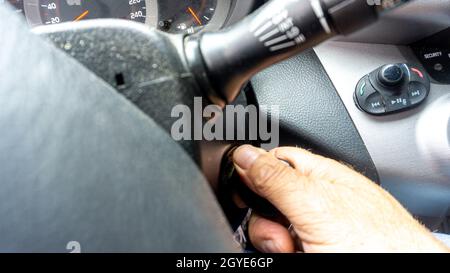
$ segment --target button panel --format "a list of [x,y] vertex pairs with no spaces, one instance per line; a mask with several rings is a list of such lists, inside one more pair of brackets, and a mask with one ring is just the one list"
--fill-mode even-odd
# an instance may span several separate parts
[[[420,68],[406,64],[394,64],[383,66],[365,76],[359,81],[354,94],[355,103],[360,110],[373,115],[383,115],[408,110],[421,104],[428,96],[430,88],[430,82],[426,74]],[[401,69],[404,76],[402,80],[398,80],[395,85],[387,85],[380,75],[383,71],[391,67],[397,67]]]

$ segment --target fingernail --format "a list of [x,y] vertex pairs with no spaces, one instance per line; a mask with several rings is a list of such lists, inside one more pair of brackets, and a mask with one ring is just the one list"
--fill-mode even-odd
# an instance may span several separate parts
[[258,149],[250,145],[244,145],[238,148],[237,148],[233,155],[233,160],[236,165],[245,170],[250,168],[256,159],[261,155],[261,151]]
[[279,249],[277,245],[274,241],[270,240],[266,240],[262,242],[260,246],[262,251],[265,253],[275,253],[279,252]]

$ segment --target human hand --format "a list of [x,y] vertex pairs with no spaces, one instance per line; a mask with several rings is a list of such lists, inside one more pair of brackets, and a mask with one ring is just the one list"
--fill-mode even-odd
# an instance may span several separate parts
[[[277,148],[269,152],[247,145],[238,148],[233,155],[235,166],[242,179],[249,188],[272,203],[287,219],[292,225],[296,234],[300,238],[303,251],[308,252],[444,252],[450,250],[433,237],[431,233],[417,221],[387,192],[367,178],[339,162],[296,148],[287,147]],[[280,223],[253,214],[249,224],[249,236],[256,249],[265,252],[295,252],[295,243],[288,229]],[[291,166],[284,164],[281,160],[288,162]]]

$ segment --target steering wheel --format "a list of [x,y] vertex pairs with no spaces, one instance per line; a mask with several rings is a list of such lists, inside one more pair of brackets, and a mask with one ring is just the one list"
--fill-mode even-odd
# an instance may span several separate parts
[[[129,23],[124,26],[116,22],[102,23],[110,26],[99,29],[95,22],[92,26],[79,24],[77,30],[61,32],[74,39],[66,39],[63,48],[72,50],[68,55],[28,31],[24,23],[8,9],[0,5],[0,69],[1,89],[0,123],[2,135],[0,141],[0,232],[0,252],[66,252],[71,251],[94,252],[227,252],[240,250],[231,240],[231,231],[210,187],[191,156],[185,151],[195,151],[195,142],[183,143],[184,149],[174,141],[164,129],[170,121],[168,107],[178,103],[189,104],[197,89],[189,76],[182,73],[184,65],[167,56],[177,52],[167,36]],[[157,123],[118,92],[97,75],[69,56],[80,50],[95,63],[97,52],[86,50],[83,45],[89,46],[100,32],[111,41],[108,50],[114,59],[120,58],[119,42],[126,37],[135,39],[135,46],[127,50],[141,53],[123,62],[124,70],[136,60],[142,64],[134,69],[142,71],[136,77],[149,72],[151,80],[132,91],[145,93],[140,97],[151,101],[147,107],[160,106],[151,109],[161,122]],[[97,62],[100,71],[109,72],[108,64]],[[112,78],[120,77],[120,71],[114,71]]]
[[[375,8],[362,1],[271,1],[239,23],[220,32],[189,36],[165,34],[140,24],[123,20],[96,20],[35,28],[31,34],[23,22],[6,7],[0,6],[0,36],[4,38],[0,46],[0,123],[2,135],[0,139],[0,232],[0,251],[16,252],[62,252],[66,251],[101,252],[229,252],[241,250],[231,239],[231,228],[213,192],[217,187],[209,185],[200,169],[205,163],[219,168],[221,161],[205,155],[204,148],[220,159],[225,152],[227,145],[213,140],[207,148],[199,141],[187,140],[175,142],[171,136],[172,124],[180,118],[172,110],[176,106],[195,111],[191,117],[195,122],[198,97],[222,106],[235,100],[244,84],[259,71],[288,58],[338,34],[348,34],[375,21],[384,8]],[[342,148],[339,153],[346,155],[348,149]],[[399,1],[398,6],[409,1]]]

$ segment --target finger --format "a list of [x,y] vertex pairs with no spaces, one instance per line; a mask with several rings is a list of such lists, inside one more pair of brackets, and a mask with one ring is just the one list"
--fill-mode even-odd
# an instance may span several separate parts
[[303,195],[302,190],[307,182],[305,177],[300,176],[294,169],[276,158],[271,154],[263,150],[247,145],[238,148],[233,155],[233,159],[236,169],[249,188],[262,197],[269,201],[275,206],[288,218],[298,210],[298,201]]
[[292,166],[302,175],[310,177],[313,180],[319,178],[326,178],[330,180],[334,180],[340,177],[349,175],[349,171],[352,173],[356,173],[350,168],[334,160],[315,154],[303,149],[295,147],[279,147],[270,151],[276,158],[288,162]]
[[322,158],[321,157],[301,148],[293,147],[277,147],[269,152],[274,155],[277,159],[283,160],[289,163],[293,167],[298,170],[305,175],[309,175],[309,172],[314,169],[314,167],[318,165]]
[[287,228],[278,223],[261,217],[255,214],[253,214],[249,222],[249,238],[255,248],[262,252],[267,253],[291,253],[295,251],[294,242]]

